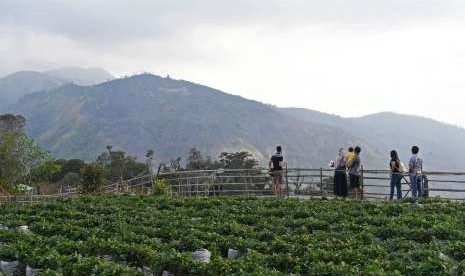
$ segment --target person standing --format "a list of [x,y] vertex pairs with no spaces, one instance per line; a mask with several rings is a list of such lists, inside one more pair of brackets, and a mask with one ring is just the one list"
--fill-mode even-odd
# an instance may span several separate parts
[[399,201],[402,197],[401,184],[402,174],[401,167],[401,163],[396,150],[392,150],[390,154],[391,159],[389,164],[390,170],[390,198],[388,199],[392,200],[394,195],[394,190],[396,187],[397,191],[397,198]]
[[333,190],[336,197],[347,197],[348,193],[347,186],[347,177],[346,170],[347,164],[346,159],[347,161],[343,148],[341,148],[340,147],[338,156],[336,158],[334,165],[335,169],[334,178],[334,186]]
[[349,147],[348,150],[348,152],[346,154],[346,162],[350,162],[354,157],[355,156],[354,152],[354,148],[353,147]]
[[272,177],[272,190],[274,195],[280,195],[282,190],[283,174],[283,170],[284,158],[282,154],[282,149],[281,145],[276,147],[276,152],[271,158],[269,162],[269,166],[270,174]]
[[362,194],[361,185],[361,159],[360,157],[361,149],[358,145],[354,149],[354,154],[355,154],[351,161],[349,161],[347,165],[348,165],[349,171],[350,187],[353,192],[353,197],[356,199],[361,198],[361,192]]
[[411,150],[412,154],[412,157],[410,158],[409,165],[409,170],[410,184],[412,192],[412,197],[417,198],[418,185],[418,181],[422,179],[420,179],[423,163],[423,161],[419,156],[418,158],[419,148],[418,146],[413,146]]

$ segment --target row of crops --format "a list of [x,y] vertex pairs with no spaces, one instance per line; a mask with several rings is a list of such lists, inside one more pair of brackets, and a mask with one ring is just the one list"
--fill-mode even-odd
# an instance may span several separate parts
[[[85,197],[47,202],[36,205],[4,205],[0,210],[0,252],[1,268],[6,273],[14,271],[18,275],[130,275],[365,275],[462,275],[465,271],[465,204],[440,202],[432,200],[420,204],[367,202],[344,200],[305,200],[278,198],[237,198],[231,197],[205,198],[177,198],[125,195]],[[196,260],[192,253],[202,249],[211,255],[202,261]]]

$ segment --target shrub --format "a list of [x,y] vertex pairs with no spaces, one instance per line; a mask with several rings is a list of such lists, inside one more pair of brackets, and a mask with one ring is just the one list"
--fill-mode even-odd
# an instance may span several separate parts
[[154,185],[152,190],[152,194],[155,195],[164,195],[168,194],[169,190],[167,181],[164,179],[159,179],[154,181]]
[[100,192],[105,180],[105,172],[104,167],[96,163],[92,163],[84,166],[81,170],[82,181],[80,187],[81,192],[85,194]]

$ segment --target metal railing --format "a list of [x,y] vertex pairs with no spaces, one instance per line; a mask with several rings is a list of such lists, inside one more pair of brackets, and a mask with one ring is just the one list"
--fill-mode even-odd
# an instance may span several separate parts
[[[230,169],[160,172],[155,175],[151,174],[109,184],[103,187],[102,193],[115,194],[130,192],[141,194],[149,194],[155,182],[160,180],[172,196],[200,196],[205,197],[227,195],[252,196],[273,196],[272,185],[272,177],[267,169],[257,168],[259,169]],[[282,196],[303,198],[324,197],[334,197],[333,187],[335,170],[322,168],[315,169],[303,168],[286,168],[283,172]],[[454,200],[465,200],[465,172],[444,172],[424,171],[418,177],[424,181],[418,183],[421,196],[437,196]],[[390,172],[386,170],[361,170],[361,186],[363,190],[362,199],[388,199],[390,195]],[[61,193],[49,195],[32,195],[0,196],[0,202],[34,203],[49,199],[73,197],[81,195],[77,189],[73,188]],[[409,175],[405,172],[402,176],[402,198],[411,196]]]
[[[181,196],[202,196],[233,195],[268,196],[272,195],[272,179],[267,169],[247,169],[243,170],[207,170],[191,171],[163,172],[158,175],[156,179],[163,179],[169,187],[171,194]],[[330,197],[334,196],[333,190],[335,169],[326,169],[290,168],[283,171],[282,195],[293,197]],[[416,177],[422,181],[417,182],[419,196],[439,196],[445,198],[457,200],[465,200],[465,172],[444,172],[424,171]],[[363,190],[362,198],[367,199],[390,199],[390,170],[361,170],[361,186]],[[403,173],[401,182],[402,192],[402,197],[411,197],[411,187],[408,173]]]

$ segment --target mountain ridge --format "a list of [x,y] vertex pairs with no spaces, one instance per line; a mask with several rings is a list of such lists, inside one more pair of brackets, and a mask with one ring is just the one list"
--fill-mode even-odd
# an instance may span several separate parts
[[[320,157],[325,156],[325,165],[335,152],[327,143],[341,144],[347,141],[358,141],[354,137],[338,129],[321,125],[308,123],[304,126],[293,118],[286,116],[263,104],[225,93],[215,89],[185,81],[180,81],[146,74],[112,81],[89,87],[66,85],[53,90],[35,93],[24,99],[11,111],[25,115],[28,120],[27,131],[41,144],[59,157],[77,157],[89,160],[95,157],[109,144],[124,149],[140,157],[144,155],[146,150],[153,148],[160,161],[186,155],[190,148],[195,146],[203,151],[205,155],[215,156],[224,151],[248,150],[252,152],[260,161],[265,162],[274,149],[276,144],[286,144],[285,148],[289,153],[290,162],[315,166],[320,165]],[[324,132],[327,136],[324,140],[318,133]],[[93,137],[86,140],[82,137]]]
[[[364,140],[370,141],[381,151],[386,153],[386,160],[391,149],[397,149],[402,160],[407,161],[410,155],[410,148],[414,145],[420,146],[421,153],[425,158],[425,162],[426,168],[439,169],[465,170],[465,148],[462,144],[465,139],[465,129],[457,126],[440,122],[432,119],[419,116],[404,115],[399,113],[391,112],[382,112],[354,118],[341,118],[336,119],[330,115],[328,121],[331,125],[340,127],[357,135]],[[305,121],[315,121],[314,110],[308,110],[307,115],[305,110],[296,111],[292,109],[285,109],[283,112]]]
[[96,84],[114,78],[112,75],[103,69],[97,68],[66,67],[43,72],[28,70],[15,72],[0,78],[0,96],[2,100],[0,102],[0,112],[4,111],[9,106],[16,103],[20,98],[31,93],[55,88],[68,83],[74,83],[82,85],[87,85]]
[[[465,148],[457,142],[465,137],[465,130],[457,129],[430,119],[385,112],[357,118],[346,118],[317,111],[299,108],[278,108],[188,81],[160,77],[148,73],[125,78],[117,79],[91,86],[68,84],[45,91],[32,93],[23,98],[8,111],[24,115],[28,121],[26,129],[29,134],[57,157],[92,160],[110,145],[142,158],[147,150],[154,149],[157,161],[165,161],[180,156],[185,158],[190,148],[197,147],[205,155],[214,157],[223,151],[249,150],[264,165],[277,144],[282,144],[291,167],[325,167],[329,161],[335,157],[339,148],[358,145],[363,146],[362,154],[366,169],[384,169],[389,159],[389,150],[396,148],[405,162],[409,156],[410,147],[415,143],[420,146],[427,168],[463,170],[462,160],[465,160]],[[435,131],[450,134],[441,141]]]

